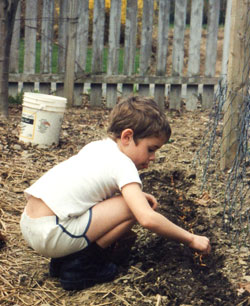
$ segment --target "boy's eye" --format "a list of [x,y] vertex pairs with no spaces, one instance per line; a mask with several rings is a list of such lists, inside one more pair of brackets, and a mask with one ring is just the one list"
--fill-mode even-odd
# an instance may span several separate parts
[[148,148],[148,152],[151,153],[153,153],[157,150],[150,148]]

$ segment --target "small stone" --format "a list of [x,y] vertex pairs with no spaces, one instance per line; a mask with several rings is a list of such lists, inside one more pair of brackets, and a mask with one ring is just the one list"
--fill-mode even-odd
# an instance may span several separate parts
[[13,147],[13,149],[18,151],[22,150],[22,148],[19,144],[15,144]]
[[249,249],[248,248],[243,246],[243,247],[240,248],[240,253],[248,253],[249,251]]

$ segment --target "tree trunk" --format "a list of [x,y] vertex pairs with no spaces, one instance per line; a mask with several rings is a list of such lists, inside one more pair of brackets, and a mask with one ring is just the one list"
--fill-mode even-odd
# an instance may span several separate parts
[[16,11],[18,4],[19,0],[0,0],[0,35],[1,39],[0,50],[0,114],[7,118],[8,116],[8,91],[9,69],[10,51],[11,41],[14,23]]

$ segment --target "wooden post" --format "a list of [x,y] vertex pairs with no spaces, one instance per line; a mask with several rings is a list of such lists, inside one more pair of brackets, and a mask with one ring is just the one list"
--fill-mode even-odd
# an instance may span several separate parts
[[249,0],[232,0],[231,27],[230,44],[227,77],[228,83],[227,96],[224,110],[225,110],[223,122],[224,126],[223,130],[221,150],[221,169],[226,170],[232,167],[234,161],[237,153],[240,133],[239,127],[241,119],[240,114],[244,99],[244,95],[246,95],[247,86],[249,75],[249,69],[244,69],[247,64],[245,61],[249,56],[249,49],[246,49],[247,41],[249,45],[250,33],[248,15],[250,5]]
[[66,62],[66,66],[64,82],[64,95],[67,99],[67,104],[68,106],[72,106],[74,102],[74,87],[75,65],[76,43],[77,23],[78,1],[74,0],[70,0],[69,5],[69,17],[68,38],[67,43]]

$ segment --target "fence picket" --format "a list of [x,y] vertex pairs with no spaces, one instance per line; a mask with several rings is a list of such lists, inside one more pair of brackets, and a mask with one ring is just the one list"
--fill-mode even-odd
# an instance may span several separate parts
[[59,19],[58,38],[58,73],[63,73],[65,72],[66,54],[67,32],[67,28],[68,22],[67,23],[68,5],[68,0],[60,0],[60,4],[59,2],[60,8]]
[[188,62],[188,76],[199,75],[200,71],[200,50],[201,44],[202,26],[203,12],[204,0],[192,0],[191,12],[190,31],[189,51]]
[[[110,13],[109,34],[109,46],[108,61],[107,74],[110,75],[114,74],[118,74],[119,62],[120,31],[121,21],[121,0],[113,1],[111,3]],[[117,98],[117,84],[107,84],[106,93],[106,104],[108,108],[112,108],[116,104]]]
[[214,86],[212,85],[204,84],[203,86],[202,103],[202,108],[205,109],[209,109],[213,103],[214,99]]
[[[215,1],[209,0],[208,24],[208,28],[206,48],[205,71],[205,76],[211,77],[215,75],[215,71],[217,54],[217,42],[219,22],[220,0]],[[214,88],[210,86],[205,85],[203,88],[203,94],[202,107],[205,109],[210,108],[213,103],[214,95]]]
[[[168,41],[169,22],[170,18],[170,0],[160,0],[159,4],[159,8],[158,12],[159,16],[158,23],[158,31],[157,54],[156,75],[159,76],[165,76],[166,72],[167,63]],[[154,93],[154,97],[157,102],[162,109],[164,109],[165,103],[165,89],[166,85],[164,84],[156,84],[155,87]]]
[[69,18],[68,35],[67,42],[66,63],[66,69],[64,83],[64,95],[67,99],[68,106],[69,105],[73,105],[74,103],[74,88],[75,70],[76,38],[77,26],[77,22],[78,14],[77,16],[78,8],[78,1],[74,0],[70,0],[69,5]]
[[[145,76],[149,74],[151,60],[152,48],[152,44],[153,22],[153,18],[154,14],[151,12],[154,12],[154,0],[144,0],[143,5],[142,27],[141,39],[140,50],[140,56],[139,75]],[[145,85],[146,84],[139,84],[139,94],[141,95],[148,96],[149,94],[149,84]]]
[[38,90],[40,92],[44,94],[51,94],[52,90],[52,84],[54,83],[45,82],[41,82],[43,83],[35,83],[34,90]]
[[[123,71],[124,75],[132,75],[134,72],[135,62],[136,48],[136,44],[137,22],[137,13],[138,9],[137,5],[137,1],[131,0],[127,0],[126,17],[125,32],[124,55],[124,64]],[[132,93],[134,88],[133,84],[123,84],[122,91],[123,91],[123,95],[128,95]]]
[[43,0],[42,24],[41,29],[41,49],[40,68],[40,72],[43,73],[51,73],[52,71],[52,58],[53,36],[53,32],[54,10],[54,0]]
[[25,38],[24,36],[25,41],[24,66],[24,73],[31,73],[29,74],[35,73],[36,53],[36,45],[37,23],[37,0],[26,0],[25,21]]
[[186,24],[186,12],[187,0],[176,0],[175,3],[175,11],[174,28],[173,49],[173,60],[172,75],[176,76],[182,74],[183,67],[184,51],[184,39]]
[[[103,58],[104,36],[104,30],[105,8],[105,0],[98,1],[94,1],[93,28],[93,34],[92,57],[92,74],[101,74],[103,71]],[[91,84],[90,103],[93,106],[100,106],[102,101],[102,84]]]
[[88,18],[85,17],[89,15],[88,8],[89,4],[89,0],[85,0],[83,1],[79,1],[78,8],[78,17],[77,32],[76,53],[76,64],[75,71],[78,72],[84,73],[85,71],[87,53],[88,41],[88,34],[89,22]]
[[[202,29],[203,7],[204,5],[203,0],[192,0],[191,12],[190,35],[189,49],[188,66],[188,76],[199,75],[200,69],[200,51],[201,41]],[[186,106],[187,110],[193,110],[197,109],[198,99],[198,85],[187,85]]]
[[[184,52],[184,39],[186,23],[186,12],[187,0],[175,0],[175,8],[174,31],[173,45],[172,74],[173,76],[177,76],[182,75],[183,68]],[[180,109],[181,103],[181,93],[182,87],[179,85],[171,85],[170,98],[170,109]]]
[[227,66],[229,55],[229,49],[230,35],[231,17],[232,4],[232,0],[228,0],[227,3],[226,16],[224,28],[224,34],[223,49],[222,66],[221,70],[221,74],[224,78],[227,73]]
[[205,73],[205,76],[212,77],[215,75],[215,70],[217,54],[217,42],[218,34],[219,22],[220,4],[220,0],[215,1],[213,0],[209,0],[208,24],[207,40],[206,49]]

